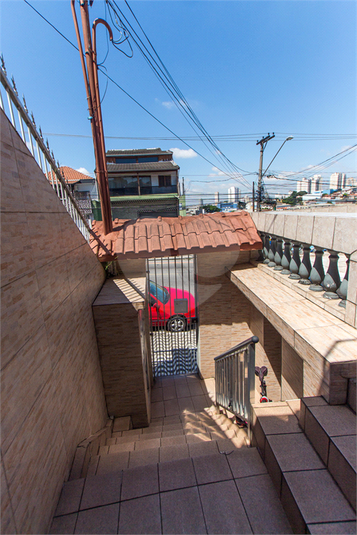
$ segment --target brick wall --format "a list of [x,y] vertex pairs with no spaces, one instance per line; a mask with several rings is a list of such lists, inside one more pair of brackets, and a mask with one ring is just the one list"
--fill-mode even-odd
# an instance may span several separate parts
[[68,475],[76,446],[81,441],[104,426],[107,418],[91,305],[104,281],[104,271],[18,135],[0,110],[1,130],[1,321],[2,325],[1,396],[1,455],[2,533],[46,533],[64,481]]

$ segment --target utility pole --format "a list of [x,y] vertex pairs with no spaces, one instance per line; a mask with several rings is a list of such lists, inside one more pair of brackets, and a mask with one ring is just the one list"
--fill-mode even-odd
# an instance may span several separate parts
[[255,183],[253,180],[252,189],[253,187],[252,192],[252,210],[254,213],[255,209]]
[[268,136],[264,137],[259,141],[257,141],[256,145],[260,145],[260,161],[259,168],[258,189],[257,210],[257,211],[261,211],[262,189],[262,175],[263,157],[263,153],[266,146],[267,142],[275,137],[274,132],[271,136],[268,132]]
[[[108,30],[111,40],[113,39],[111,29],[107,22],[101,19],[96,19],[92,25],[93,45],[91,39],[88,6],[88,0],[80,0],[80,9],[82,24],[84,51],[83,49],[75,9],[75,0],[71,0],[72,11],[79,49],[88,102],[88,108],[91,123],[96,166],[96,174],[100,200],[104,230],[104,235],[112,232],[113,228],[106,159],[104,137],[100,102],[98,78],[98,70],[96,58],[96,36],[95,34],[96,26],[100,23],[104,24]],[[94,0],[90,0],[91,6]]]

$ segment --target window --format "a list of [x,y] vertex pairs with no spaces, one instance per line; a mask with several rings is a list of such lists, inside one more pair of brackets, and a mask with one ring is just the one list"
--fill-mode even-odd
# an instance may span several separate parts
[[159,187],[166,187],[171,186],[171,175],[163,175],[165,176],[160,176],[158,177],[159,181]]
[[159,160],[158,156],[139,156],[138,158],[138,162],[142,163],[153,162],[158,162]]
[[136,158],[134,157],[124,157],[122,158],[115,158],[115,162],[118,164],[125,164],[132,163],[136,163]]

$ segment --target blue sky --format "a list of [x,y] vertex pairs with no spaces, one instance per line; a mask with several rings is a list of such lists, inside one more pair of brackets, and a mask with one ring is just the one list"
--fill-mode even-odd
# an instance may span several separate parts
[[[175,150],[175,158],[190,194],[226,193],[229,186],[236,185],[244,192],[250,191],[252,182],[257,180],[259,149],[255,141],[274,131],[277,136],[268,143],[264,155],[264,169],[288,135],[295,138],[286,143],[269,170],[277,177],[289,176],[289,180],[265,180],[270,192],[296,189],[296,180],[317,173],[327,179],[333,171],[346,172],[348,176],[357,176],[356,151],[330,166],[313,167],[357,143],[356,126],[356,5],[354,1],[255,0],[245,1],[175,0],[149,1],[127,0],[163,62],[210,136],[214,138],[222,153],[243,170],[243,183],[226,175],[214,149],[209,150],[200,140],[190,138],[196,134],[178,111],[134,44],[133,55],[130,59],[110,45],[104,64],[109,76],[169,128],[210,161],[204,160],[171,134],[112,84],[100,75],[106,149],[156,147]],[[0,4],[1,46],[9,75],[14,75],[20,95],[24,93],[28,104],[61,165],[86,169],[92,174],[95,165],[84,85],[78,52],[70,45],[22,0],[2,0]],[[69,0],[27,0],[73,43],[77,45]],[[108,51],[107,31],[101,26],[97,34],[98,61],[103,61]],[[104,0],[94,0],[90,13],[91,20],[100,17],[109,19]],[[117,4],[136,30],[140,32],[125,2],[117,0]],[[126,42],[121,50],[131,52]],[[234,136],[229,141],[218,136]]]

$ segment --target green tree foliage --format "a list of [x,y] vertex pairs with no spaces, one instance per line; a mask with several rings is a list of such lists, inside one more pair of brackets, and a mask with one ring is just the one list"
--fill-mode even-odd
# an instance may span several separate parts
[[308,193],[306,191],[302,191],[298,192],[297,191],[293,191],[291,195],[288,197],[284,199],[284,202],[293,206],[294,206],[297,204],[302,204],[302,196]]
[[221,211],[217,206],[209,204],[205,205],[204,204],[202,208],[205,210],[206,213],[220,212]]

